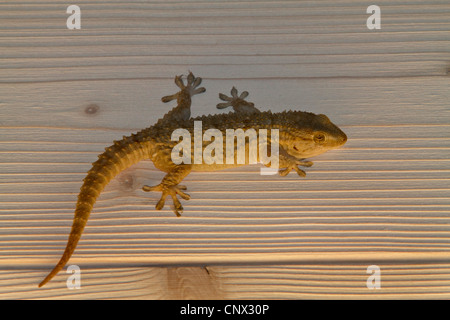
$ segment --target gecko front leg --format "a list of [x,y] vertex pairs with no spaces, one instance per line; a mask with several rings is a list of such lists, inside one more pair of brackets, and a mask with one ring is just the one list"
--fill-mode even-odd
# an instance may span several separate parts
[[306,172],[298,167],[299,166],[310,167],[314,164],[310,161],[304,161],[304,159],[300,159],[296,158],[288,153],[285,149],[280,146],[279,151],[279,165],[282,169],[279,170],[279,174],[280,176],[284,176],[289,175],[290,171],[295,170],[299,176],[304,177],[306,176]]
[[191,165],[178,165],[166,175],[162,180],[161,183],[155,186],[149,186],[145,185],[142,190],[147,192],[154,191],[158,191],[162,192],[161,198],[158,202],[155,207],[157,210],[161,210],[164,207],[166,198],[169,194],[172,198],[174,205],[173,211],[177,216],[181,216],[183,208],[180,202],[177,198],[177,195],[186,200],[190,200],[190,196],[182,191],[188,189],[184,186],[178,184],[191,172]]

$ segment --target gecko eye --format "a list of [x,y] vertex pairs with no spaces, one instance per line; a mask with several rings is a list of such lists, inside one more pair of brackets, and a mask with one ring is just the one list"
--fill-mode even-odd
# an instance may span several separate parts
[[315,142],[321,144],[319,143],[324,143],[326,141],[326,137],[324,133],[318,132],[320,133],[315,134],[314,136],[314,140]]

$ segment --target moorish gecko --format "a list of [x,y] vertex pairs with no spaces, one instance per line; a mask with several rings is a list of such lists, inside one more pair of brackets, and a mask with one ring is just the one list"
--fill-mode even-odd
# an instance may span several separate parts
[[[97,198],[105,187],[117,174],[141,160],[150,159],[156,168],[167,173],[158,186],[143,186],[143,191],[160,191],[162,195],[155,208],[159,210],[164,207],[166,197],[169,196],[173,199],[175,215],[179,216],[183,209],[177,195],[186,200],[191,198],[185,193],[186,187],[178,184],[192,171],[210,171],[239,166],[243,164],[224,164],[186,163],[176,164],[172,161],[171,152],[177,142],[171,140],[171,133],[178,128],[187,129],[194,137],[194,121],[201,121],[203,132],[212,128],[219,129],[225,137],[226,129],[262,129],[278,129],[279,134],[278,141],[279,147],[278,158],[279,174],[283,176],[294,170],[301,176],[305,176],[305,172],[297,167],[301,166],[310,167],[313,163],[304,159],[341,146],[346,142],[347,136],[324,115],[298,111],[285,111],[280,113],[262,112],[245,100],[249,92],[238,93],[234,86],[231,92],[231,97],[219,93],[220,99],[226,102],[218,104],[217,108],[221,109],[232,106],[235,112],[190,118],[191,96],[204,92],[206,88],[200,87],[201,79],[190,72],[185,85],[181,76],[175,77],[175,83],[181,89],[178,93],[161,98],[164,103],[177,99],[177,105],[154,125],[115,142],[102,153],[87,174],[79,194],[72,227],[66,248],[59,262],[50,273],[39,285],[40,288],[51,279],[66,265],[77,245]],[[248,144],[246,140],[245,147],[248,153]],[[270,144],[270,137],[266,141]],[[203,148],[208,144],[203,143]]]

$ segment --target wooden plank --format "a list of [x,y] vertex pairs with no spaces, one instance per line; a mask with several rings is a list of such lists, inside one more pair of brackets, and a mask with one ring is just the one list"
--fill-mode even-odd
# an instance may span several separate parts
[[380,288],[368,289],[366,280],[371,275],[367,273],[368,264],[360,263],[320,264],[312,263],[299,266],[284,265],[264,266],[208,266],[204,268],[194,267],[160,268],[149,267],[93,269],[88,268],[81,273],[82,282],[81,289],[69,290],[65,282],[68,275],[62,274],[58,275],[55,282],[50,282],[47,290],[38,289],[35,284],[40,278],[41,272],[32,269],[19,272],[11,270],[0,271],[0,278],[3,284],[0,288],[0,299],[29,299],[33,298],[48,299],[201,299],[345,299],[446,299],[450,290],[450,267],[448,263],[440,262],[416,263],[380,263]]

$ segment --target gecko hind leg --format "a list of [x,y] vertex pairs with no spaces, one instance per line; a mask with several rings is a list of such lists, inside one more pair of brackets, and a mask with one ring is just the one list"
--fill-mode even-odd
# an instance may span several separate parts
[[202,81],[201,77],[195,77],[191,71],[187,77],[186,85],[183,81],[182,75],[176,76],[174,82],[181,90],[174,94],[162,97],[162,102],[166,103],[176,99],[177,101],[177,106],[164,116],[162,120],[189,120],[190,118],[191,97],[198,94],[205,92],[207,90],[203,87],[199,87]]
[[158,202],[155,207],[157,210],[161,210],[164,207],[166,198],[169,194],[172,198],[174,205],[173,211],[177,216],[181,216],[181,212],[183,211],[183,207],[177,197],[177,195],[186,200],[190,199],[189,195],[182,191],[187,189],[186,186],[177,184],[180,182],[190,173],[191,169],[191,165],[178,165],[171,170],[162,180],[161,183],[155,186],[149,186],[145,185],[142,189],[147,192],[154,191],[158,191],[162,192],[161,198]]
[[182,198],[186,200],[190,200],[190,196],[182,191],[187,189],[186,186],[180,185],[168,186],[162,183],[156,186],[146,186],[148,185],[143,186],[143,191],[149,192],[152,191],[161,191],[162,193],[161,197],[155,207],[157,210],[161,210],[164,206],[166,197],[169,195],[171,196],[174,204],[174,212],[177,216],[181,216],[183,208],[180,202],[177,198],[177,194]]
[[202,81],[202,78],[194,76],[192,72],[190,72],[187,77],[187,84],[185,85],[182,79],[183,75],[175,76],[174,83],[182,90],[172,95],[164,96],[161,100],[165,103],[169,102],[173,100],[182,98],[184,94],[190,97],[194,95],[202,93],[207,90],[203,87],[198,88]]
[[180,120],[185,121],[190,119],[191,111],[190,112],[191,104],[191,96],[199,94],[204,92],[207,90],[203,87],[199,87],[202,81],[201,77],[195,77],[191,71],[187,77],[186,85],[183,81],[182,75],[176,76],[174,82],[181,90],[174,94],[162,97],[162,102],[166,103],[176,99],[177,101],[177,106],[170,111],[161,119],[163,122],[167,121]]
[[232,106],[234,111],[240,113],[246,113],[250,114],[261,113],[255,106],[254,108],[254,103],[246,101],[245,98],[250,94],[246,91],[243,91],[238,97],[238,91],[234,86],[231,90],[231,97],[221,93],[219,93],[219,98],[223,101],[227,102],[217,104],[217,109],[223,109]]

